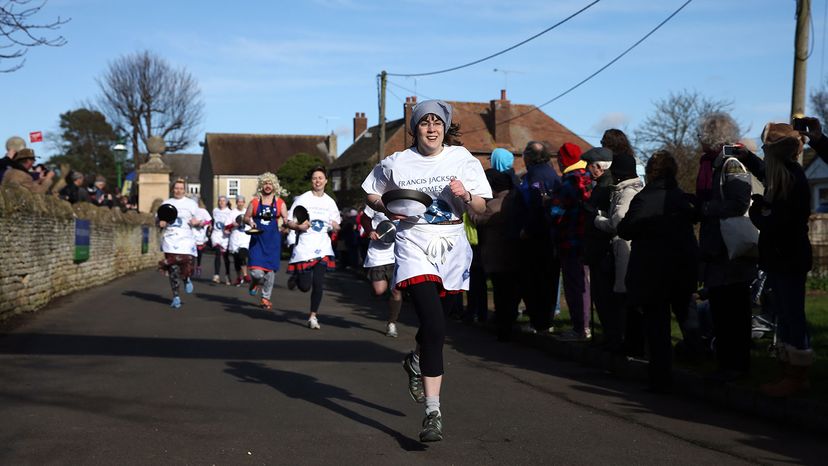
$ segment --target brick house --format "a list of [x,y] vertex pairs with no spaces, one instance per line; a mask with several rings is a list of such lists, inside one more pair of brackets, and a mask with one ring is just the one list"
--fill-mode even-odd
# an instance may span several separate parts
[[203,154],[200,172],[201,196],[208,208],[213,208],[219,196],[224,195],[233,200],[239,193],[248,198],[255,194],[257,176],[268,171],[275,173],[291,157],[299,153],[317,156],[324,161],[331,162],[337,155],[337,139],[335,134],[325,135],[278,135],[207,133],[203,145]]
[[[571,142],[586,150],[592,147],[589,143],[534,106],[522,104],[513,104],[507,99],[505,90],[501,90],[500,98],[489,102],[465,102],[447,101],[453,108],[453,122],[460,125],[460,139],[465,147],[480,160],[485,168],[489,168],[488,158],[492,150],[499,147],[509,150],[515,154],[515,170],[519,173],[525,170],[522,152],[528,142],[533,140],[545,142],[553,153],[565,142]],[[341,154],[329,167],[333,191],[338,194],[338,199],[347,199],[356,205],[361,197],[360,185],[371,168],[378,162],[377,153],[378,149],[379,125],[368,127],[365,113],[357,113],[354,119],[354,143]],[[404,106],[404,118],[386,122],[386,155],[403,150],[413,144],[413,137],[407,130],[413,107],[417,101],[416,97],[407,97]]]

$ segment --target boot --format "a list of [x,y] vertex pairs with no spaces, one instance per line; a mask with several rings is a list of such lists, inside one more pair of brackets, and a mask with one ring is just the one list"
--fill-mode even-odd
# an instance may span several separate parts
[[784,357],[780,359],[783,366],[783,377],[778,381],[761,385],[760,389],[766,396],[779,398],[791,396],[795,394],[810,389],[810,383],[808,377],[808,371],[813,362],[813,350],[809,349],[803,350],[798,349],[786,344],[783,348]]

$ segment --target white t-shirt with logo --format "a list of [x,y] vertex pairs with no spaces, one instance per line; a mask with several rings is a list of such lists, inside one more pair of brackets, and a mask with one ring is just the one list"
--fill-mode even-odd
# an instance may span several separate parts
[[249,247],[251,236],[243,232],[243,228],[238,226],[235,222],[239,215],[244,216],[245,212],[237,209],[231,209],[233,221],[237,226],[231,232],[229,240],[229,246],[228,250],[232,253],[237,253],[241,249],[249,249]]
[[205,244],[207,241],[207,226],[212,220],[211,216],[207,210],[199,207],[195,216],[200,222],[200,226],[196,227],[193,227],[193,232],[196,244],[198,246]]
[[233,210],[228,208],[220,209],[218,207],[213,209],[213,228],[210,239],[214,247],[219,245],[222,249],[227,250],[229,245],[229,240],[230,234],[225,232],[224,227],[227,225],[232,224],[235,220],[235,215],[233,215]]
[[439,154],[432,156],[423,156],[414,149],[394,153],[380,162],[368,176],[361,186],[367,194],[379,194],[398,189],[411,189],[427,193],[433,201],[424,215],[399,221],[394,249],[396,262],[395,285],[415,276],[428,275],[439,275],[444,290],[468,290],[472,252],[461,219],[467,207],[461,199],[453,195],[449,186],[452,179],[458,179],[471,194],[485,198],[492,198],[492,193],[481,164],[470,152],[461,146],[445,146]]
[[191,219],[195,217],[199,208],[197,203],[191,199],[185,197],[181,199],[171,198],[164,201],[163,204],[170,204],[176,207],[178,214],[177,218],[171,223],[164,228],[161,245],[163,253],[182,254],[197,256],[197,250],[193,230],[190,224]]
[[334,200],[326,194],[315,196],[312,191],[308,191],[296,198],[289,211],[288,217],[295,222],[294,209],[298,206],[303,206],[307,209],[311,226],[308,230],[297,234],[296,244],[293,249],[289,263],[303,262],[326,256],[333,256],[334,254],[329,234],[333,222],[341,223],[341,216],[339,210]]
[[[368,268],[381,266],[395,263],[394,248],[394,243],[387,243],[377,240],[371,240],[369,245],[364,263],[364,267]],[[374,210],[366,206],[363,214],[371,218],[372,224],[372,228],[376,229],[380,222],[389,219],[382,213]]]

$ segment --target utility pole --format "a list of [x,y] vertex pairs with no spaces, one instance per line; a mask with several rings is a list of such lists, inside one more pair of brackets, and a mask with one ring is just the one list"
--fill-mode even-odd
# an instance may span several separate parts
[[386,131],[386,120],[385,116],[386,98],[387,72],[383,70],[380,75],[380,91],[379,114],[379,122],[380,126],[379,139],[379,144],[377,158],[378,164],[382,159],[385,153]]
[[791,119],[804,116],[805,112],[806,96],[806,69],[809,50],[809,26],[811,10],[810,7],[810,0],[797,0],[796,18],[797,17],[795,36],[795,55],[793,75],[793,83],[791,109]]

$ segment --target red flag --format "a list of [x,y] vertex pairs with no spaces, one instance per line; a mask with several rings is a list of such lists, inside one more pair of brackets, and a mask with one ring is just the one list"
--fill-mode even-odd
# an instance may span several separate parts
[[41,131],[32,131],[34,132],[30,132],[30,142],[33,143],[38,142],[42,142],[43,140],[43,136]]

